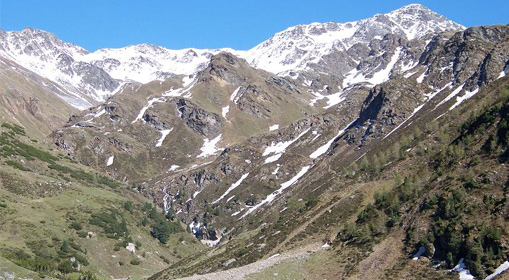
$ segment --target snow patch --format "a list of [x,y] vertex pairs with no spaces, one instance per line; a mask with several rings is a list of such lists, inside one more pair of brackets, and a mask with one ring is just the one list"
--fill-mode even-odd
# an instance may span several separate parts
[[169,169],[167,170],[171,172],[176,170],[181,166],[177,165],[171,165]]
[[505,271],[509,269],[509,261],[505,261],[505,262],[500,265],[500,266],[496,268],[495,272],[486,277],[484,280],[491,280]]
[[452,272],[460,273],[459,274],[459,279],[462,280],[471,280],[475,279],[474,276],[472,276],[470,272],[466,267],[465,263],[464,262],[464,258],[461,258],[459,262],[452,270]]
[[356,120],[355,120],[350,123],[344,128],[339,131],[334,138],[330,139],[327,143],[320,147],[316,150],[309,156],[311,159],[315,159],[324,154],[330,147],[335,139],[342,135]]
[[418,252],[413,255],[412,260],[417,260],[421,257],[420,256],[424,254],[426,250],[425,251],[425,247],[421,246],[418,251]]
[[282,165],[278,164],[277,165],[277,166],[275,170],[270,174],[274,175],[278,175],[277,174],[279,170]]
[[402,48],[398,47],[385,68],[373,74],[372,78],[366,78],[359,70],[355,68],[346,74],[343,83],[342,87],[345,88],[351,85],[361,83],[368,83],[373,86],[384,82],[388,80],[393,69],[398,60],[401,53]]
[[273,131],[279,129],[279,124],[275,124],[269,127],[269,131]]
[[215,246],[220,242],[221,238],[214,240],[201,240],[201,243],[204,245],[206,245],[210,247],[214,247]]
[[426,76],[426,71],[425,71],[415,80],[420,84],[421,84]]
[[449,110],[452,110],[458,106],[465,101],[469,99],[475,95],[479,90],[479,88],[477,88],[471,92],[467,91],[466,91],[464,95],[460,97],[456,97],[456,102],[455,104],[451,106]]
[[295,139],[289,141],[279,142],[276,143],[272,142],[270,146],[266,147],[262,155],[263,156],[267,156],[271,154],[275,154],[274,155],[266,159],[265,163],[268,163],[273,162],[279,159],[288,147],[298,140],[300,138],[310,130],[310,128],[308,128],[297,136]]
[[113,155],[109,157],[107,161],[106,166],[111,166],[113,164],[114,160],[114,156]]
[[161,147],[164,140],[167,136],[173,129],[172,127],[171,129],[163,130],[160,131],[161,135],[160,139],[158,141],[155,146],[156,147]]
[[276,197],[277,195],[282,194],[284,190],[288,188],[297,182],[300,178],[306,174],[311,167],[311,165],[310,165],[303,167],[295,176],[288,181],[282,183],[280,188],[274,192],[268,195],[264,200],[252,207],[248,209],[248,211],[238,220],[242,219],[250,214],[265,204],[272,202]]
[[152,107],[154,103],[159,102],[163,102],[167,101],[163,98],[154,98],[150,100],[149,100],[147,105],[141,109],[136,119],[131,122],[133,124],[137,121],[142,119],[144,114],[145,114],[146,110],[147,110],[151,107]]
[[509,64],[507,64],[504,68],[502,72],[499,75],[497,79],[499,79],[505,77],[507,73],[509,70]]
[[238,93],[241,87],[240,86],[231,94],[230,99],[230,101],[233,101],[235,105],[236,104],[237,104],[240,97],[239,95],[238,97]]
[[465,84],[463,84],[457,88],[453,91],[444,99],[438,104],[436,105],[434,109],[435,109],[442,105],[451,99],[459,93],[463,88]]
[[244,179],[246,179],[249,174],[249,172],[241,176],[241,178],[229,187],[216,201],[212,202],[212,204],[218,203],[221,200],[227,195],[241,184]]
[[207,139],[204,139],[204,142],[202,147],[200,148],[201,152],[197,157],[199,158],[201,157],[205,157],[213,155],[222,150],[216,146],[221,139],[222,135],[221,133],[220,135],[215,138],[211,140]]
[[228,106],[223,107],[222,110],[222,114],[223,118],[227,119],[226,118],[230,108],[229,104]]

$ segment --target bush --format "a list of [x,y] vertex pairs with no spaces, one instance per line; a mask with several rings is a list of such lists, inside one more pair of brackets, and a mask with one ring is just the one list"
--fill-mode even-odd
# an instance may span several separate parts
[[86,238],[88,237],[88,233],[84,231],[78,231],[77,234],[80,238]]
[[130,264],[133,265],[138,265],[142,262],[138,259],[134,259],[130,261]]
[[80,223],[81,222],[75,221],[71,223],[71,228],[77,231],[80,231],[82,228],[82,224]]

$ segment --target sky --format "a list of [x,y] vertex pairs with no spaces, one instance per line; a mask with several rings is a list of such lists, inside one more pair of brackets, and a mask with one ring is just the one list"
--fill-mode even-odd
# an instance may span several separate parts
[[359,20],[370,17],[377,13],[386,13],[408,4],[419,3],[464,26],[503,24],[509,24],[509,0],[421,1],[409,1],[397,0],[393,1],[369,0],[346,1],[328,0],[136,0],[0,0],[0,29],[7,31],[18,31],[28,27],[44,30],[53,33],[62,40],[81,46],[90,51],[94,51],[101,48],[117,48],[135,44],[148,43],[172,49],[192,48],[219,48],[228,47],[240,50],[247,50],[269,38],[274,34],[294,25],[316,22],[343,22]]

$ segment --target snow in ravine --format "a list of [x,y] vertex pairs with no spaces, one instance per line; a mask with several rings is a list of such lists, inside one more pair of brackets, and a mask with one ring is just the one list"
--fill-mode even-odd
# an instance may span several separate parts
[[491,280],[505,271],[509,269],[509,261],[505,261],[505,262],[500,265],[500,266],[496,268],[495,272],[486,277],[484,280]]
[[244,179],[246,179],[249,174],[250,173],[245,173],[247,174],[242,175],[240,179],[231,185],[216,201],[212,202],[212,204],[218,203],[220,201],[227,195],[241,184]]
[[475,279],[473,275],[471,275],[470,271],[467,269],[463,258],[461,258],[459,262],[452,270],[454,272],[458,273],[459,275],[459,279],[462,280],[471,280]]
[[141,109],[136,119],[131,122],[133,124],[137,121],[142,119],[147,109],[148,109],[153,106],[154,103],[159,102],[163,102],[167,101],[163,98],[153,98],[149,100],[147,105]]
[[238,96],[239,91],[241,88],[242,87],[238,87],[231,95],[230,97],[230,101],[235,102],[233,103],[237,104],[240,97],[241,96]]
[[476,89],[470,92],[471,91],[466,91],[464,95],[460,97],[456,97],[456,103],[451,106],[449,110],[452,110],[458,106],[465,101],[469,99],[474,96],[474,95],[478,93],[479,89],[480,88],[476,88]]
[[310,129],[308,128],[297,136],[295,139],[287,141],[274,143],[273,141],[270,146],[266,147],[262,155],[263,156],[267,156],[271,154],[275,154],[274,155],[266,159],[265,163],[268,163],[273,162],[279,159],[288,147],[298,140],[301,137],[307,133]]
[[412,260],[417,260],[421,257],[420,256],[424,254],[426,250],[425,251],[425,247],[421,246],[418,251],[419,252],[417,252],[412,256]]
[[155,146],[156,147],[161,147],[163,142],[167,136],[173,129],[174,128],[169,128],[171,129],[163,130],[160,131],[161,135],[160,139],[158,141]]
[[197,156],[198,158],[203,157],[205,157],[213,155],[220,151],[221,151],[221,149],[215,146],[220,142],[222,136],[221,134],[215,138],[211,140],[207,139],[204,139],[204,141],[203,145],[200,149],[201,153]]
[[267,196],[264,200],[252,207],[248,209],[248,211],[239,219],[242,219],[250,214],[265,204],[272,202],[278,195],[282,194],[284,190],[288,188],[297,182],[300,178],[306,174],[311,167],[311,165],[310,165],[303,167],[294,177],[287,181],[281,184],[281,187],[277,190]]
[[111,166],[113,164],[114,160],[114,156],[113,155],[109,157],[107,161],[106,166]]
[[453,91],[444,99],[439,103],[436,105],[434,109],[435,109],[444,104],[451,99],[457,95],[463,88],[465,84],[462,84]]
[[426,71],[424,71],[417,79],[416,77],[416,81],[420,84],[421,84],[426,76]]
[[350,123],[344,128],[339,131],[336,135],[336,136],[329,140],[327,143],[320,147],[316,150],[309,156],[311,159],[315,159],[324,154],[330,147],[335,139],[342,135],[355,121],[355,120]]

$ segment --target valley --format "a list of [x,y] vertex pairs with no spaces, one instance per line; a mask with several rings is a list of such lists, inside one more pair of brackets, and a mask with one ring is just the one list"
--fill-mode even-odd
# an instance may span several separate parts
[[147,44],[90,52],[42,30],[0,31],[0,279],[404,279],[505,279],[508,259],[508,173],[509,25],[463,27],[417,3],[352,23],[317,23],[290,27],[249,50],[217,49],[172,50]]

